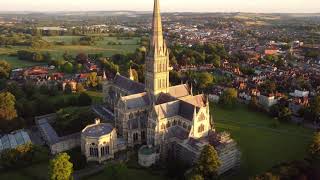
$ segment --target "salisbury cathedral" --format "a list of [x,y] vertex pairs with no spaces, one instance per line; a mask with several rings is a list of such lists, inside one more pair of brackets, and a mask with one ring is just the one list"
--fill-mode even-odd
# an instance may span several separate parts
[[169,51],[163,36],[161,17],[160,13],[159,0],[155,0],[154,5],[152,28],[150,39],[150,46],[146,56],[145,73],[145,83],[143,84],[133,80],[132,73],[127,78],[118,73],[113,79],[106,80],[103,86],[104,100],[108,107],[113,112],[115,119],[115,128],[117,132],[117,138],[121,139],[125,142],[127,147],[133,147],[137,145],[144,145],[153,150],[154,158],[141,160],[139,155],[139,162],[151,165],[153,162],[166,157],[168,153],[172,153],[178,158],[183,155],[183,160],[191,164],[195,162],[203,147],[209,143],[213,145],[217,150],[222,164],[220,168],[220,174],[238,165],[239,159],[239,152],[235,143],[227,133],[216,133],[213,124],[213,119],[210,114],[210,110],[208,98],[204,94],[194,95],[192,91],[192,87],[187,84],[183,84],[176,86],[170,86],[169,77],[169,72],[171,68],[169,65]]

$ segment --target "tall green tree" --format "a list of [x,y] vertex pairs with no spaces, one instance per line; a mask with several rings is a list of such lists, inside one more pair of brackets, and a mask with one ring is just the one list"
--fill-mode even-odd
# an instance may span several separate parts
[[11,69],[11,65],[6,61],[2,60],[0,60],[0,79],[3,79],[1,78],[5,79],[9,77]]
[[207,88],[211,85],[213,84],[214,80],[214,79],[213,75],[207,72],[202,72],[204,73],[200,73],[196,75],[197,86],[201,89],[202,89],[202,90]]
[[73,167],[73,165],[70,161],[70,156],[66,153],[60,153],[62,154],[58,154],[55,158],[50,161],[49,168],[49,178],[52,180],[68,180],[72,179]]
[[205,146],[200,155],[198,162],[195,167],[194,172],[195,170],[195,174],[201,175],[204,179],[213,179],[217,178],[218,174],[218,168],[220,167],[221,163],[219,159],[217,151],[215,150],[213,146],[209,145],[208,145],[206,146]]
[[318,159],[319,161],[320,159],[320,132],[319,132],[315,133],[315,134],[313,138],[313,141],[311,145],[309,150],[312,157],[314,157]]
[[66,62],[63,66],[63,71],[66,73],[70,73],[68,74],[72,73],[74,68],[73,69],[73,64],[69,62]]
[[223,105],[228,108],[233,108],[237,103],[237,99],[238,93],[236,89],[232,88],[227,88],[229,89],[226,89],[220,97],[219,103]]
[[278,114],[280,120],[285,121],[289,121],[291,120],[292,112],[288,107],[282,107],[279,112],[279,116]]
[[16,100],[15,99],[14,95],[8,92],[3,92],[1,93],[0,94],[0,120],[11,120],[17,117],[17,113],[15,107]]
[[89,74],[87,78],[86,85],[89,87],[97,87],[99,82],[98,82],[99,80],[97,76],[97,73],[95,72],[93,72]]

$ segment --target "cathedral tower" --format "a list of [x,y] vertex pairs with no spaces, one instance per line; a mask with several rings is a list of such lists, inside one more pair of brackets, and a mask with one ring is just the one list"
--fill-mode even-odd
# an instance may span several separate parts
[[169,53],[164,40],[163,35],[161,18],[159,0],[154,0],[154,10],[153,15],[152,30],[150,40],[149,52],[147,53],[146,62],[145,82],[147,91],[156,97],[162,92],[167,94],[169,86]]

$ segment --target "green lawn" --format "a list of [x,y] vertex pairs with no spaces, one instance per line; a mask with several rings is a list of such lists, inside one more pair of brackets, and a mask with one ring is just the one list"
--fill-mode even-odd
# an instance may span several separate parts
[[16,57],[14,57],[6,55],[0,55],[0,60],[5,60],[9,63],[11,64],[12,68],[17,68],[28,67],[38,65],[42,65],[45,63],[40,63],[28,61],[20,60]]
[[[127,173],[130,180],[139,180],[143,179],[150,180],[164,180],[164,178],[160,176],[156,175],[153,174],[145,170],[133,169],[128,169]],[[91,176],[87,179],[94,180],[100,180],[113,179],[109,172],[105,172],[105,171],[103,172],[98,174],[94,176]]]
[[281,124],[276,128],[272,128],[272,125],[275,120],[264,114],[250,111],[245,106],[241,106],[233,110],[226,110],[216,105],[211,104],[216,128],[219,131],[226,131],[230,132],[233,138],[237,141],[242,153],[240,173],[235,176],[225,178],[228,179],[248,179],[248,177],[258,174],[270,169],[272,166],[285,161],[289,161],[297,159],[302,159],[306,154],[307,149],[312,137],[313,131],[296,125],[288,124]]
[[48,162],[44,162],[39,164],[29,166],[29,167],[22,169],[15,169],[11,171],[3,172],[0,173],[0,179],[3,180],[44,180],[48,179]]
[[[79,40],[81,36],[51,36],[42,38],[50,42],[61,41],[65,42],[65,45],[52,45],[50,48],[36,49],[36,51],[42,52],[50,52],[53,59],[61,59],[63,54],[67,52],[73,55],[76,55],[81,52],[89,54],[98,53],[102,53],[104,56],[109,57],[115,54],[125,54],[133,52],[139,47],[140,37],[135,37],[128,39],[119,39],[115,37],[104,37],[104,40],[100,41],[97,41],[95,45],[88,46],[76,45],[72,45],[72,40]],[[9,56],[9,54],[13,54],[20,50],[28,50],[35,51],[32,47],[20,46],[12,46],[8,47],[0,47],[0,60],[6,60],[15,68],[25,67],[37,65],[42,64],[33,62],[20,60],[16,57]],[[121,45],[109,45],[109,42],[121,43]]]
[[102,103],[103,99],[103,95],[102,91],[86,91],[86,92],[92,99],[94,104],[98,104]]

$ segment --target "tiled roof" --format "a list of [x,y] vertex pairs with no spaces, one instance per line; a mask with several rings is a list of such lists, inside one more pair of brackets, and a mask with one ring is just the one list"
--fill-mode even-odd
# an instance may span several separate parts
[[145,92],[145,85],[141,83],[134,81],[130,80],[130,79],[123,76],[117,74],[114,79],[114,84],[119,87],[123,89],[124,89],[131,94],[136,94]]

